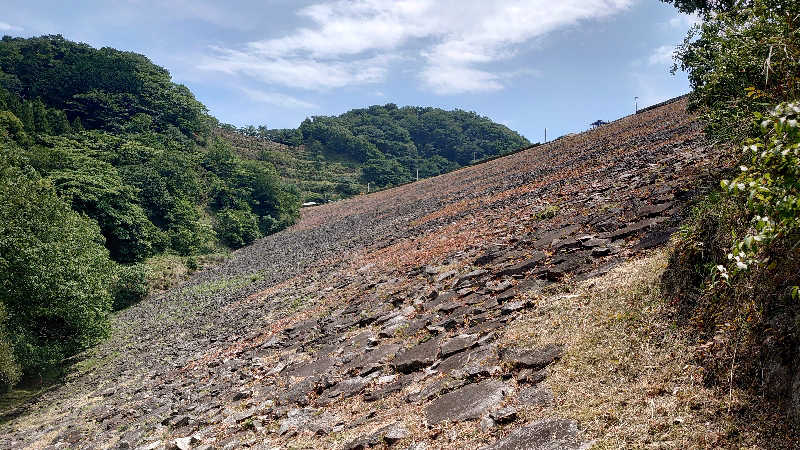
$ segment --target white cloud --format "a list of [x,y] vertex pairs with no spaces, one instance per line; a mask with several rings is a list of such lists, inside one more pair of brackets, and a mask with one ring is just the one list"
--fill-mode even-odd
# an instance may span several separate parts
[[310,90],[324,90],[334,88],[339,88],[353,84],[375,83],[384,79],[390,57],[376,57],[352,61],[321,61],[310,57],[278,58],[264,58],[242,51],[223,49],[218,48],[216,56],[207,58],[198,66],[202,69],[214,70],[230,74],[242,74],[263,82]]
[[4,22],[0,22],[0,31],[21,31],[24,29],[21,27],[15,26]]
[[285,108],[311,110],[320,108],[315,104],[301,100],[285,94],[273,92],[268,92],[242,87],[239,89],[253,100]]
[[663,45],[653,50],[648,59],[648,64],[652,66],[653,65],[668,65],[672,64],[673,60],[673,54],[675,50],[674,46],[667,45]]
[[298,29],[283,37],[250,42],[238,48],[219,48],[200,65],[204,68],[234,74],[242,74],[268,82],[297,88],[321,90],[357,84],[377,83],[383,81],[389,72],[390,63],[402,57],[413,58],[419,67],[418,75],[425,87],[441,94],[502,90],[510,76],[494,69],[498,61],[513,60],[520,45],[558,29],[584,21],[610,16],[630,6],[635,0],[496,0],[489,2],[481,0],[335,0],[309,6],[297,11],[300,16],[312,22],[313,26]]

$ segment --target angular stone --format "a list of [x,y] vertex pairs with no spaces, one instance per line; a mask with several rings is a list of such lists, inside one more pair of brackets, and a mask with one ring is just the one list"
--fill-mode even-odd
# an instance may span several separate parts
[[521,300],[507,303],[502,306],[501,311],[502,314],[508,314],[519,311],[526,308],[530,303],[526,298],[525,300]]
[[545,379],[548,373],[546,368],[539,370],[527,369],[527,368],[519,371],[516,378],[521,383],[535,384],[539,383]]
[[[321,394],[320,399],[332,399],[339,397],[344,398],[349,398],[361,392],[365,388],[369,381],[361,377],[355,377],[353,378],[347,379],[340,382],[325,391]],[[323,400],[322,404],[327,403]]]
[[335,364],[335,359],[328,357],[324,357],[297,365],[289,369],[286,373],[288,376],[301,377],[306,377],[314,375],[323,374],[327,373],[331,367]]
[[481,450],[554,450],[558,449],[569,450],[577,450],[585,447],[578,437],[579,432],[575,421],[557,418],[550,418],[531,423],[512,432],[492,445],[485,447]]
[[533,253],[530,257],[521,262],[512,265],[501,270],[498,274],[498,276],[509,276],[521,274],[533,269],[546,258],[543,252],[538,251]]
[[435,362],[439,355],[439,350],[440,338],[433,338],[396,355],[391,365],[397,370],[404,373],[410,373],[432,364]]
[[386,397],[394,393],[399,392],[404,388],[405,384],[401,381],[398,381],[387,385],[377,390],[371,392],[364,395],[364,400],[368,402],[376,401]]
[[473,346],[477,342],[478,336],[476,335],[460,335],[444,342],[441,346],[441,354],[442,358],[446,358],[448,356],[465,350]]
[[669,209],[674,205],[671,201],[666,203],[659,204],[653,205],[647,205],[638,209],[635,214],[639,217],[652,217],[660,214],[665,211]]
[[454,270],[451,270],[446,272],[442,273],[436,277],[436,282],[438,283],[443,281],[456,275],[458,273]]
[[513,407],[505,407],[492,412],[490,416],[494,421],[501,424],[511,422],[516,419],[517,415],[517,410]]
[[478,419],[488,411],[502,402],[505,392],[508,388],[503,382],[490,379],[477,383],[473,383],[446,394],[434,400],[426,409],[427,421],[429,425],[435,425],[445,421],[460,421]]
[[457,297],[456,293],[452,291],[446,291],[441,293],[440,293],[433,299],[423,304],[423,309],[426,311],[433,311],[437,310],[440,305],[449,301]]
[[652,231],[646,234],[638,243],[633,246],[633,250],[643,250],[657,247],[667,243],[675,230],[676,229],[667,229],[669,230],[657,231]]
[[602,238],[606,238],[612,240],[620,239],[631,235],[648,228],[657,223],[656,219],[645,219],[620,229],[603,234]]
[[459,278],[456,284],[457,286],[480,277],[488,273],[488,271],[484,269],[477,269],[470,272]]
[[535,369],[540,369],[545,367],[555,361],[561,358],[563,351],[563,345],[549,344],[537,349],[519,348],[511,348],[504,351],[501,356],[502,361],[509,363],[515,367],[523,367]]
[[363,376],[375,371],[383,367],[386,361],[396,354],[401,347],[399,344],[387,344],[375,348],[357,357],[345,365],[342,370],[345,372],[355,372]]
[[553,397],[552,391],[543,385],[535,385],[537,386],[521,389],[517,396],[517,399],[521,404],[531,406],[545,406],[553,402]]
[[384,441],[391,445],[403,439],[407,438],[410,434],[407,428],[402,424],[398,423],[390,426],[385,432],[383,436]]
[[446,376],[429,384],[419,391],[408,395],[407,400],[410,402],[414,402],[425,401],[444,393],[454,390],[468,384],[468,381],[461,379],[456,379]]
[[582,246],[586,248],[605,247],[610,243],[609,239],[602,239],[593,237],[582,242]]
[[513,285],[510,281],[506,280],[497,284],[489,284],[487,285],[487,289],[491,292],[497,293],[502,292],[512,287]]
[[442,373],[447,373],[456,370],[466,373],[479,373],[481,368],[487,368],[498,363],[499,361],[492,346],[483,346],[468,352],[457,353],[449,357],[440,363],[435,369]]

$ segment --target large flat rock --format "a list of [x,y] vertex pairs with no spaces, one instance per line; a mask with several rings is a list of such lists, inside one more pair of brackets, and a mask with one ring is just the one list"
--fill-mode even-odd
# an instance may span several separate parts
[[392,362],[392,366],[397,370],[404,373],[410,373],[430,365],[436,361],[439,355],[440,338],[433,338],[397,354]]
[[578,436],[579,432],[575,421],[563,419],[554,419],[550,418],[538,421],[527,425],[512,432],[492,445],[483,448],[482,450],[575,450],[587,448],[588,444],[582,443]]
[[479,418],[501,403],[508,388],[503,382],[490,379],[477,383],[473,383],[441,396],[433,401],[426,409],[427,420],[429,425],[435,425],[445,421],[461,421]]
[[501,357],[502,361],[510,364],[515,367],[520,367],[536,369],[541,369],[560,359],[563,354],[563,346],[556,344],[549,344],[539,348],[521,348],[515,347],[507,349],[502,353]]

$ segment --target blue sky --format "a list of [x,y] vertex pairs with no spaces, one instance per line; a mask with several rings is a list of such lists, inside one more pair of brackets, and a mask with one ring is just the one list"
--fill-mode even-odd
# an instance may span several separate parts
[[533,141],[541,141],[545,126],[549,137],[586,129],[595,119],[611,120],[632,112],[636,95],[640,105],[649,105],[689,91],[685,74],[670,75],[672,48],[681,41],[694,19],[657,0],[310,0],[214,1],[193,0],[64,1],[4,0],[0,18],[0,33],[15,36],[62,34],[68,39],[142,53],[170,71],[175,81],[186,84],[220,121],[237,125],[264,124],[271,128],[296,127],[306,116],[335,114],[374,104],[420,105],[471,110],[512,127]]

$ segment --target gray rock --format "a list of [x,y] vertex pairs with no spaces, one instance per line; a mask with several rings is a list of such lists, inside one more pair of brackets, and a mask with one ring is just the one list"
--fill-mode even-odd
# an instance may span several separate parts
[[545,253],[537,251],[533,253],[530,257],[520,262],[507,267],[500,271],[498,275],[501,276],[510,276],[525,273],[539,265],[545,258]]
[[517,412],[516,408],[512,407],[505,407],[492,412],[490,416],[495,422],[500,423],[507,423],[515,420],[517,416]]
[[287,374],[288,376],[303,377],[327,373],[330,368],[335,364],[335,360],[329,357],[323,357],[304,363],[300,364],[288,370]]
[[436,278],[436,282],[438,283],[443,281],[456,275],[458,273],[454,270],[452,270],[439,274]]
[[526,299],[516,301],[512,302],[509,302],[503,305],[501,309],[501,314],[510,314],[524,309],[531,303]]
[[448,392],[466,385],[468,381],[464,379],[456,379],[446,376],[429,384],[418,392],[410,394],[407,399],[410,402],[426,401],[443,393]]
[[553,402],[553,392],[548,388],[541,385],[536,385],[538,386],[525,388],[520,391],[517,398],[520,404],[531,406],[545,406]]
[[480,422],[480,426],[481,430],[485,432],[489,430],[494,427],[496,426],[495,422],[492,418],[488,416],[485,416],[481,418]]
[[576,422],[564,419],[545,419],[527,425],[512,432],[492,445],[485,447],[481,450],[578,450],[586,447],[578,437],[578,430]]
[[476,335],[460,335],[444,342],[441,346],[441,356],[444,358],[448,356],[465,350],[473,346],[477,342],[478,336]]
[[483,346],[468,352],[457,353],[442,361],[435,369],[442,373],[447,373],[456,370],[474,373],[478,369],[483,368],[487,368],[498,363],[499,361],[492,346]]
[[383,435],[383,439],[390,445],[391,445],[403,439],[407,438],[410,434],[407,428],[401,422],[396,424],[392,425],[387,429]]
[[466,274],[459,279],[456,284],[457,286],[473,280],[478,278],[488,273],[488,271],[484,269],[476,269]]
[[502,402],[504,395],[508,387],[500,381],[490,379],[477,383],[473,383],[441,396],[433,401],[426,409],[427,421],[429,425],[435,425],[445,421],[461,421],[479,418],[488,411]]
[[194,445],[199,444],[200,440],[193,436],[178,438],[173,441],[172,448],[179,450],[188,450],[192,449]]
[[439,348],[440,338],[434,338],[413,347],[396,355],[391,365],[397,370],[404,373],[410,373],[432,364],[435,362],[439,355]]
[[563,345],[549,344],[537,349],[519,348],[512,348],[505,350],[501,356],[502,361],[510,364],[515,367],[523,367],[535,369],[540,369],[545,367],[557,360],[560,359],[563,353]]

